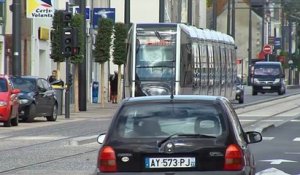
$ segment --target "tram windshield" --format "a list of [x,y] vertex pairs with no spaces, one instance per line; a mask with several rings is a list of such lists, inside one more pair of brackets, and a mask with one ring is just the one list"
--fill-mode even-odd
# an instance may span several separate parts
[[175,73],[174,72],[176,52],[176,27],[172,27],[167,27],[138,27],[137,30],[136,63],[136,74],[141,81],[160,81],[171,80],[171,79]]

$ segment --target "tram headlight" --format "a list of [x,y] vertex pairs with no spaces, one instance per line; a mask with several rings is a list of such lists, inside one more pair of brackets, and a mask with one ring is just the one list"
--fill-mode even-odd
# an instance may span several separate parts
[[142,92],[148,96],[161,95],[169,95],[169,92],[167,88],[154,86],[149,86],[151,87],[143,87],[142,91],[144,91]]

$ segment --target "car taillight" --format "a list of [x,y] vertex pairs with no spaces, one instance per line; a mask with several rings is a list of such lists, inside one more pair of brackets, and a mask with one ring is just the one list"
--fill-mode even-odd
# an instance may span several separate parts
[[98,159],[98,169],[102,172],[116,172],[117,170],[116,158],[114,149],[112,147],[108,146],[104,146],[99,152]]
[[226,150],[225,157],[224,170],[228,170],[235,171],[241,170],[244,166],[245,162],[244,161],[243,153],[241,149],[238,145],[232,144],[228,146]]

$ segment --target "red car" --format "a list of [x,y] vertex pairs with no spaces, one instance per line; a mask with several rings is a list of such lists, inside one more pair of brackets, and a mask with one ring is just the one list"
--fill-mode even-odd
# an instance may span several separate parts
[[18,93],[20,93],[20,90],[18,89],[14,89],[12,84],[7,75],[0,75],[0,122],[3,122],[5,127],[16,126],[18,125],[19,116],[18,115],[18,110],[19,104],[18,97]]

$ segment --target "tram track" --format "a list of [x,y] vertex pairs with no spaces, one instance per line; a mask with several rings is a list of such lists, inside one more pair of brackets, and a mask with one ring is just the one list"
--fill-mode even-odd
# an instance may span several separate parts
[[2,171],[0,171],[0,174],[4,173],[4,174],[16,172],[20,170],[25,169],[39,165],[50,163],[63,160],[66,159],[67,159],[79,156],[90,153],[96,152],[99,150],[97,149],[90,149],[92,150],[82,152],[75,154],[64,156],[48,160],[37,162],[30,164],[28,164],[26,165],[13,168]]

